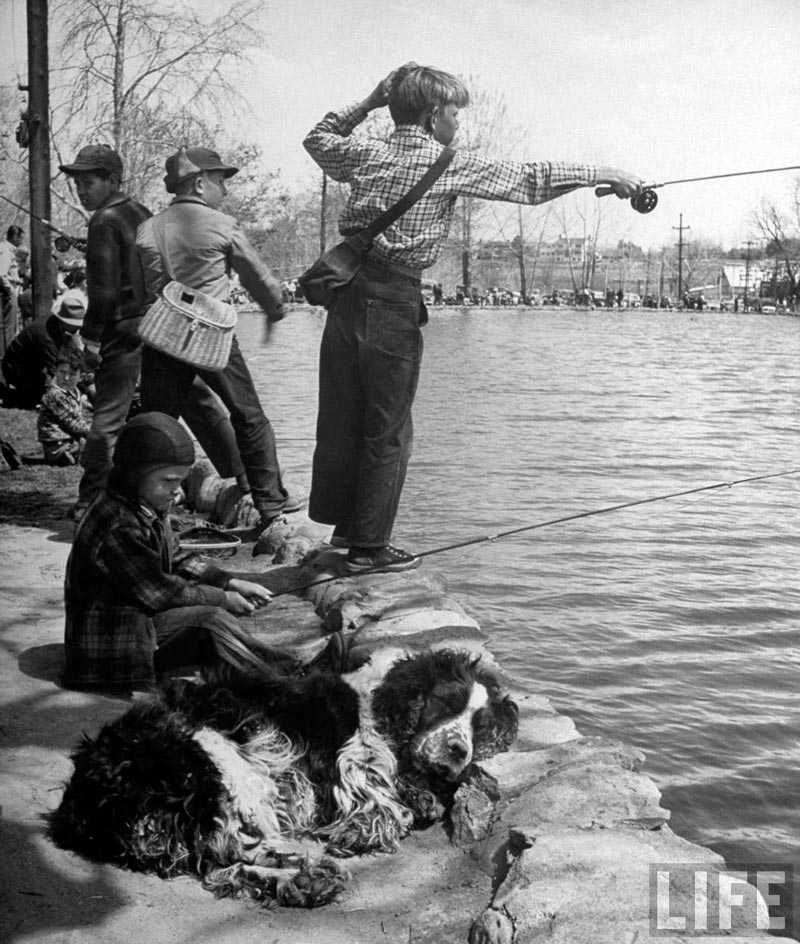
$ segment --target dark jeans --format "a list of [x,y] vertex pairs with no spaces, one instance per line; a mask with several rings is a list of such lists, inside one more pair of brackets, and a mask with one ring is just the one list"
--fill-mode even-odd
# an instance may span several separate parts
[[239,477],[244,474],[244,468],[239,453],[234,431],[227,413],[221,406],[215,395],[200,378],[196,377],[192,387],[192,393],[183,403],[181,415],[218,473],[223,478]]
[[[142,348],[138,345],[131,350],[131,340],[121,336],[103,344],[101,349],[102,361],[95,374],[96,395],[90,433],[82,452],[81,461],[84,471],[79,488],[79,503],[86,506],[105,485],[112,465],[113,449],[129,412],[142,366]],[[225,478],[239,475],[243,469],[233,430],[226,414],[206,385],[201,382],[193,383],[190,379],[190,391],[176,416],[181,415],[220,475]]]
[[273,429],[262,408],[247,365],[234,337],[229,363],[223,371],[216,372],[200,370],[145,345],[142,360],[142,404],[145,411],[157,410],[178,417],[183,411],[195,376],[199,376],[219,397],[229,412],[241,460],[251,489],[254,507],[268,514],[277,514],[285,504],[288,496],[282,482]]
[[96,396],[90,432],[82,451],[81,462],[84,472],[80,482],[78,502],[82,505],[88,505],[105,486],[112,464],[113,450],[130,408],[139,375],[141,360],[141,346],[133,346],[129,338],[119,337],[101,345],[101,362],[95,373]]
[[319,405],[309,515],[318,522],[346,527],[351,544],[366,547],[380,547],[390,542],[413,442],[412,406],[417,388],[423,345],[419,323],[422,307],[419,279],[369,260],[346,288],[340,291],[329,310],[321,344],[319,378]]

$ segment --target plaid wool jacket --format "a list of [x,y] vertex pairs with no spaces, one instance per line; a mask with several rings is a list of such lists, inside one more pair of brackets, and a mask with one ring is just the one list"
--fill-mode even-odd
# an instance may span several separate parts
[[[592,165],[562,162],[519,162],[508,160],[490,160],[474,152],[458,150],[452,162],[428,192],[397,221],[374,239],[373,252],[378,257],[413,268],[426,268],[434,264],[451,225],[456,199],[461,196],[525,204],[540,204],[577,188],[596,184],[597,169]],[[339,221],[340,231],[345,234],[363,228],[404,195],[420,179],[441,153],[442,146],[418,125],[398,125],[387,142],[354,133],[367,114],[359,103],[328,114],[305,137],[304,147],[323,171],[335,180],[350,184],[351,191],[346,207]]]
[[91,425],[84,412],[83,397],[79,390],[69,391],[53,383],[42,398],[37,419],[37,434],[39,442],[60,442],[88,437]]
[[172,608],[199,605],[224,605],[224,589],[231,575],[196,556],[177,554],[178,543],[166,517],[160,517],[139,503],[108,489],[100,494],[86,512],[77,529],[67,565],[65,585],[66,622],[65,626],[66,684],[91,685],[115,685],[153,682],[153,654],[157,645],[151,616]]

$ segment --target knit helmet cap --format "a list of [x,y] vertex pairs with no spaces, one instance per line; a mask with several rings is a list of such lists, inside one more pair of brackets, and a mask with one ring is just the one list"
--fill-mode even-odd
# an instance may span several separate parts
[[113,459],[114,467],[128,473],[131,469],[148,470],[169,466],[191,466],[196,458],[193,442],[188,432],[180,422],[169,415],[158,412],[140,413],[127,422],[121,431],[114,450]]

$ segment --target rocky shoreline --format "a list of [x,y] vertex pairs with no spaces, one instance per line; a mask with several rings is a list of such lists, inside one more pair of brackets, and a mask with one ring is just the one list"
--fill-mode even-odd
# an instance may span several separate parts
[[[723,858],[674,834],[655,784],[642,772],[644,754],[612,738],[586,738],[542,696],[515,692],[513,678],[507,681],[520,710],[520,735],[511,750],[476,764],[457,794],[450,824],[438,824],[407,837],[396,856],[370,855],[346,863],[354,878],[339,901],[315,911],[265,910],[244,902],[216,901],[190,877],[165,881],[90,862],[51,846],[44,833],[43,816],[56,805],[70,766],[68,756],[82,729],[93,734],[102,722],[127,710],[130,699],[63,690],[58,683],[61,663],[61,583],[70,534],[3,525],[5,574],[0,664],[3,778],[1,940],[35,942],[216,942],[302,944],[410,944],[528,944],[532,942],[587,942],[682,941],[704,913],[710,930],[722,913],[712,891],[706,901],[678,864],[692,864],[692,875],[705,874],[712,890],[727,873]],[[223,566],[273,589],[275,600],[245,621],[252,632],[307,659],[321,651],[334,631],[376,661],[430,647],[465,649],[495,663],[481,627],[448,592],[445,579],[427,566],[402,574],[345,575],[343,554],[325,543],[329,530],[296,513],[278,521],[255,545],[246,541]],[[210,521],[243,531],[254,524],[252,505],[202,461],[195,466],[188,484],[187,503]],[[764,940],[768,915],[765,900],[753,885],[738,885],[729,929],[704,939]],[[657,864],[681,876],[668,887],[666,902],[655,898]]]

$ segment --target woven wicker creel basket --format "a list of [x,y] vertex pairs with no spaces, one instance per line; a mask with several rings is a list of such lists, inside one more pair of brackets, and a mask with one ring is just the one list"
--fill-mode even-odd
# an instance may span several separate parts
[[171,280],[163,289],[161,294],[145,314],[139,327],[139,335],[145,344],[201,369],[216,371],[224,369],[228,362],[237,316],[235,308],[230,304]]

